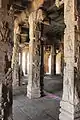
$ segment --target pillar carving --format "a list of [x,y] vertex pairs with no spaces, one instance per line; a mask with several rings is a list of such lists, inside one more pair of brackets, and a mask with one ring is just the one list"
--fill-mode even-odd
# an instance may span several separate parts
[[13,75],[13,86],[15,87],[19,85],[19,47],[20,35],[20,31],[19,26],[16,27],[15,25],[14,34],[14,43],[13,52],[12,61]]
[[12,30],[11,22],[7,21],[12,18],[9,15],[8,17],[7,11],[6,13],[4,9],[0,9],[0,119],[3,120],[8,120],[9,116],[11,120],[12,118],[12,99],[13,101],[12,96],[12,74],[11,63],[11,59],[10,59],[12,55],[12,34],[11,30]]
[[[61,112],[59,118],[61,120],[79,120],[80,118],[80,113],[79,115],[80,107],[80,96],[79,98],[80,90],[80,69],[79,65],[80,59],[80,40],[79,42],[80,33],[78,27],[79,27],[78,22],[75,15],[76,13],[76,1],[74,0],[66,0],[68,1],[64,1],[64,18],[66,26],[64,36],[64,73],[63,90],[63,95],[62,100],[60,104],[61,107],[60,112]],[[71,16],[71,20],[70,18]]]
[[44,19],[42,9],[41,11],[40,9],[36,11],[31,13],[29,17],[29,25],[30,31],[29,35],[30,39],[29,48],[29,77],[27,89],[27,96],[30,98],[36,98],[40,97],[40,63],[41,65],[40,56],[41,58],[40,53],[40,40],[41,34],[39,26],[39,22],[43,20]]

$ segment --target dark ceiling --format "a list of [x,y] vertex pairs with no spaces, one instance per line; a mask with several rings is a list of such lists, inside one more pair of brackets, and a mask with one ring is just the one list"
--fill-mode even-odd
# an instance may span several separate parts
[[[64,8],[63,4],[60,8],[57,8],[55,5],[55,0],[45,0],[44,5],[43,3],[43,8],[47,11],[47,15],[50,19],[50,24],[48,25],[44,25],[44,29],[43,30],[44,36],[47,36],[48,39],[52,39],[56,38],[57,41],[57,39],[61,39],[61,38],[63,35],[65,26],[64,23],[64,11],[63,13],[64,9]],[[11,5],[13,2],[13,5],[15,9],[15,11],[20,12],[21,12],[28,7],[29,3],[30,5],[32,0],[10,0]]]

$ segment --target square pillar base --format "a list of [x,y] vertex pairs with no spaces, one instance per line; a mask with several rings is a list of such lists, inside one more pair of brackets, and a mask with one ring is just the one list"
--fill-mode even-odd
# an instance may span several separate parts
[[80,120],[80,103],[76,105],[75,108],[74,120]]
[[40,88],[34,88],[30,86],[27,86],[27,97],[30,99],[35,99],[40,97],[41,96],[40,93]]
[[61,101],[60,106],[61,106],[60,111],[61,112],[59,116],[59,120],[80,120],[80,104],[76,105],[74,105],[68,102]]
[[61,106],[60,111],[61,112],[59,116],[59,120],[74,120],[74,105],[68,102],[62,101],[60,103],[60,108]]

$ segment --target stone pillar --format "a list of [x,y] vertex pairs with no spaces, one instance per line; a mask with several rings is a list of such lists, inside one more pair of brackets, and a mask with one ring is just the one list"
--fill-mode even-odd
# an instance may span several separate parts
[[51,47],[51,75],[54,75],[54,53],[55,55],[54,50],[54,43]]
[[[54,75],[56,75],[56,47],[54,47]],[[54,44],[54,46],[55,46],[55,45]]]
[[61,55],[61,75],[63,78],[64,66],[64,41],[61,41],[60,45]]
[[25,74],[27,74],[27,49],[25,52]]
[[7,11],[8,12],[6,8],[6,10],[2,9],[0,9],[0,120],[8,120],[8,118],[12,119],[12,112],[11,114],[12,108],[12,99],[13,101],[12,96],[12,69],[10,68],[11,66],[11,62],[10,62],[8,57],[10,57],[7,55],[12,55],[12,44],[11,46],[12,40],[12,36],[11,38],[12,33],[9,31],[12,31],[12,26],[11,22],[7,21],[9,22],[6,21],[11,19],[11,17],[7,15]]
[[0,9],[2,6],[2,0],[0,0]]
[[44,46],[42,40],[41,43],[41,59],[40,72],[40,86],[41,96],[44,96],[44,83],[43,78],[44,80]]
[[13,86],[15,87],[19,85],[19,73],[18,75],[19,71],[19,45],[20,37],[19,30],[19,26],[15,29],[14,30],[14,43],[13,52],[12,61],[13,75]]
[[19,73],[19,86],[21,86],[22,82],[22,50],[20,48],[19,53],[19,71],[18,69]]
[[20,53],[20,63],[19,64],[22,72],[22,51],[21,49],[19,55]]
[[32,98],[39,98],[40,96],[40,45],[39,36],[40,32],[38,27],[38,23],[36,22],[37,20],[35,14],[36,16],[35,12],[33,13],[31,13],[29,17],[29,28],[30,34],[29,32],[30,37],[29,48],[29,77],[27,89],[27,97]]
[[[80,33],[78,30],[78,28],[76,26],[77,21],[75,21],[76,4],[75,2],[77,1],[73,0],[64,0],[64,18],[66,26],[65,30],[64,39],[64,72],[63,89],[63,93],[62,100],[60,104],[61,107],[60,112],[61,112],[59,118],[61,120],[80,120],[80,68],[78,64],[80,64],[80,37],[78,38],[78,37]],[[76,30],[78,34],[76,36]],[[77,55],[76,52],[76,47],[77,49]],[[78,45],[77,43],[78,40]],[[77,37],[78,39],[76,39]]]

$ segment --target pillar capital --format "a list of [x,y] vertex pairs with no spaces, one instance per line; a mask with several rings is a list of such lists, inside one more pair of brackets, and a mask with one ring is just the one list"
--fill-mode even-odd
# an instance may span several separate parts
[[28,19],[30,25],[32,21],[38,23],[38,22],[42,22],[46,16],[45,11],[40,8],[41,9],[37,9],[36,11],[31,12],[29,16],[29,21]]

